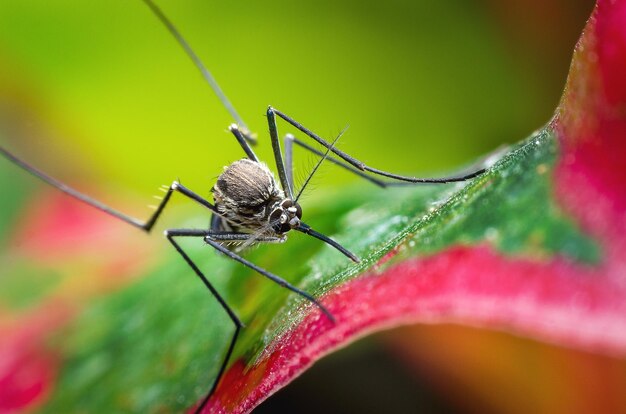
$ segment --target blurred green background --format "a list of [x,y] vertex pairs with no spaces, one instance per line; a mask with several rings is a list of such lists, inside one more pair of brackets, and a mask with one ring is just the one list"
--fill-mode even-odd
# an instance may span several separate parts
[[[267,105],[273,105],[325,137],[332,137],[348,124],[350,128],[338,146],[374,167],[423,176],[453,169],[503,144],[518,141],[549,120],[563,89],[572,49],[594,4],[591,0],[505,1],[330,1],[216,2],[204,0],[160,0],[159,4],[202,58],[253,131],[259,134],[258,154],[272,165],[265,113]],[[243,154],[226,128],[232,121],[174,40],[139,0],[46,1],[42,0],[3,0],[0,4],[0,115],[2,144],[57,177],[138,216],[148,215],[145,205],[159,186],[179,177],[182,182],[205,196],[223,167]],[[291,412],[305,398],[336,402],[335,412],[380,412],[363,396],[377,394],[375,399],[395,411],[449,412],[572,412],[562,396],[585,396],[590,402],[608,400],[598,388],[567,379],[593,371],[599,379],[605,371],[624,373],[623,363],[537,344],[508,337],[494,345],[493,334],[447,327],[431,328],[415,327],[377,336],[339,353],[269,401],[263,410]],[[324,189],[361,183],[347,173],[325,165],[309,198],[323,198]],[[532,359],[535,364],[555,367],[540,378],[522,364],[503,365],[499,375],[486,375],[501,364],[490,358],[493,354]],[[341,377],[338,370],[355,373],[341,382],[359,391],[356,397],[334,382],[334,394],[324,394],[310,385]],[[23,185],[37,186],[17,169],[2,164],[3,183],[18,178]],[[312,162],[310,155],[296,153],[296,176],[306,174]],[[7,221],[11,193],[3,193],[0,219]],[[410,351],[431,348],[435,342],[441,364],[431,354]],[[449,351],[460,348],[477,350],[472,355]],[[527,386],[538,381],[542,384],[534,393]],[[484,388],[467,386],[486,379]],[[406,389],[407,394],[380,391]],[[503,394],[493,390],[505,384]],[[382,392],[367,393],[367,386]]]
[[[256,2],[166,1],[158,2],[208,66],[251,128],[260,134],[259,154],[271,163],[264,109],[271,103],[325,137],[332,137],[348,124],[351,128],[339,144],[342,149],[376,167],[401,172],[426,174],[454,168],[505,142],[516,142],[549,120],[560,96],[571,50],[592,2],[553,2],[518,6],[527,16],[517,15],[498,2],[437,1],[349,2]],[[12,110],[20,112],[22,123],[42,122],[45,133],[5,137],[5,144],[57,176],[77,185],[102,187],[111,192],[106,198],[110,200],[119,192],[131,193],[140,204],[160,184],[168,184],[176,177],[205,194],[223,166],[243,155],[234,140],[225,130],[232,121],[174,40],[140,1],[3,1],[0,5],[0,50],[3,96],[14,96]],[[317,180],[321,185],[354,182],[355,178],[332,169]],[[302,174],[311,162],[306,154],[300,154]],[[525,17],[517,29],[509,19]]]

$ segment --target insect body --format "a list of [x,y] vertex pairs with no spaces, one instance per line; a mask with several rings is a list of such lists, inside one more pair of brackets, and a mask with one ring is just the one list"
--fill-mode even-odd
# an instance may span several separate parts
[[[278,230],[268,224],[282,217],[282,224],[288,223],[284,204],[289,202],[275,180],[273,175],[267,166],[256,161],[248,159],[243,159],[230,164],[219,177],[212,190],[218,215],[213,215],[211,230],[246,232],[252,230],[262,231],[268,233]],[[288,207],[291,216],[295,216],[296,207]],[[301,210],[298,205],[300,217],[291,217],[296,228],[295,220],[301,219]],[[290,230],[289,226],[284,230]]]
[[299,204],[287,198],[275,180],[273,175],[266,165],[249,159],[243,159],[233,163],[221,174],[212,190],[219,215],[213,215],[211,230],[248,232],[252,231],[258,235],[273,234],[279,235],[299,226],[302,215],[302,210]]
[[[333,322],[333,316],[316,298],[276,275],[254,264],[240,255],[242,249],[254,243],[272,243],[284,241],[288,232],[293,230],[316,238],[331,246],[355,262],[359,261],[356,255],[332,239],[314,230],[302,220],[303,212],[298,201],[310,180],[323,161],[327,160],[381,187],[427,183],[433,184],[464,181],[482,174],[482,169],[464,175],[438,178],[420,178],[403,176],[373,168],[336,148],[334,144],[342,134],[332,142],[327,141],[287,115],[271,107],[267,109],[268,126],[278,181],[268,167],[258,159],[252,148],[256,140],[203,64],[175,27],[151,0],[143,0],[172,34],[196,66],[235,120],[229,128],[247,157],[227,165],[212,188],[213,204],[175,180],[167,189],[165,195],[150,218],[144,221],[126,215],[70,187],[23,161],[4,148],[0,147],[0,154],[18,166],[58,189],[83,202],[146,232],[150,232],[174,193],[178,193],[194,201],[213,213],[209,229],[168,229],[164,235],[223,308],[235,326],[235,330],[215,380],[206,396],[197,408],[197,412],[202,411],[218,384],[226,368],[243,324],[212,284],[177,242],[180,237],[200,238],[221,253],[313,303]],[[317,163],[299,190],[295,191],[292,168],[292,150],[294,143],[319,157]],[[278,118],[288,123],[323,147],[326,151],[321,151],[287,133],[283,140],[284,150],[280,145],[277,122]],[[375,176],[386,177],[392,181],[386,181]]]

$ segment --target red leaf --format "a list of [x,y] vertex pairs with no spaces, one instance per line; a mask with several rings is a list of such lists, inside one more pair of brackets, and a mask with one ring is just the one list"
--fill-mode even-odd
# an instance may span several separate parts
[[57,351],[53,351],[45,346],[46,341],[61,327],[71,319],[73,312],[57,301],[42,306],[17,320],[1,324],[0,329],[0,413],[11,413],[43,403],[47,395],[52,391],[54,382],[59,368],[60,357]]
[[230,368],[205,412],[248,412],[326,353],[372,331],[404,323],[451,321],[494,328],[511,330],[543,340],[568,346],[621,355],[626,353],[626,193],[626,61],[626,0],[599,0],[576,49],[565,93],[555,118],[548,128],[555,133],[561,146],[553,184],[561,209],[571,214],[587,234],[592,235],[600,244],[604,252],[601,263],[594,266],[580,264],[558,257],[543,261],[505,256],[488,245],[469,247],[452,247],[426,258],[413,258],[391,267],[381,275],[373,273],[363,275],[335,289],[325,296],[323,301],[338,320],[334,327],[316,311],[278,341],[252,367],[239,360]]

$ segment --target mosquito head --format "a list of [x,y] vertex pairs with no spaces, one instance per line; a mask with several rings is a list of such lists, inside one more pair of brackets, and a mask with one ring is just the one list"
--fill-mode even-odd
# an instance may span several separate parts
[[298,203],[290,199],[285,199],[277,205],[271,213],[269,217],[269,222],[273,223],[273,228],[276,233],[281,234],[285,233],[292,229],[299,227],[301,223],[302,209]]

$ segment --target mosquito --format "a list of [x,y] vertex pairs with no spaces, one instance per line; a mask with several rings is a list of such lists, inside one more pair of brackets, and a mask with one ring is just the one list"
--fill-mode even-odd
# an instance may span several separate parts
[[[307,300],[319,309],[331,322],[335,322],[333,315],[315,297],[278,276],[245,259],[239,252],[256,243],[274,243],[286,241],[287,233],[293,230],[315,238],[333,247],[355,263],[360,262],[358,257],[336,241],[316,231],[302,220],[302,210],[299,200],[309,182],[322,163],[326,160],[380,187],[419,184],[439,184],[466,181],[484,173],[484,167],[462,175],[434,178],[421,178],[399,175],[371,167],[335,147],[344,130],[330,143],[286,114],[270,106],[266,109],[269,133],[278,180],[266,165],[258,159],[252,148],[257,143],[256,136],[249,129],[207,68],[175,26],[152,0],[142,0],[156,17],[168,30],[193,63],[235,122],[228,128],[245,153],[245,157],[226,166],[212,188],[213,203],[174,180],[151,216],[144,221],[129,216],[77,190],[50,176],[0,146],[0,152],[5,158],[41,180],[72,197],[145,232],[151,231],[174,193],[179,193],[201,205],[212,213],[209,229],[169,229],[164,232],[165,237],[219,303],[234,324],[234,332],[214,382],[195,412],[201,413],[218,386],[232,355],[237,339],[244,324],[196,264],[177,242],[178,238],[199,238],[214,249]],[[294,143],[320,158],[299,190],[295,192],[292,157]],[[279,118],[322,146],[326,151],[320,151],[289,133],[283,137],[284,151],[281,147],[277,123]]]

